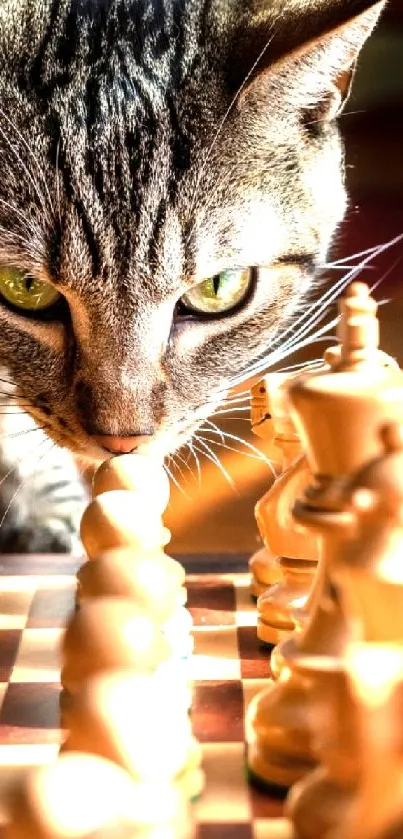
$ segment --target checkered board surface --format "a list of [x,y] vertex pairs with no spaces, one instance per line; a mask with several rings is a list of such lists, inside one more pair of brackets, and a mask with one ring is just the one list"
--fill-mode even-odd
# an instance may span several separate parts
[[[265,685],[270,674],[268,652],[258,648],[256,637],[256,610],[250,599],[247,574],[189,573],[188,578],[188,605],[194,620],[195,652],[190,665],[194,686],[193,723],[195,735],[202,744],[206,777],[206,790],[196,809],[199,839],[290,839],[290,829],[282,817],[282,802],[247,785],[245,767],[244,718],[246,708],[252,697]],[[60,741],[59,720],[59,644],[64,627],[73,607],[75,595],[75,576],[80,562],[69,557],[3,556],[0,560],[0,823],[4,813],[1,803],[10,782],[27,767],[50,761],[56,757]]]

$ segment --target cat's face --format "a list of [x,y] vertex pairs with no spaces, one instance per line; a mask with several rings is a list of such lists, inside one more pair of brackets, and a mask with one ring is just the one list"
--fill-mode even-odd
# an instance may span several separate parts
[[[0,361],[7,368],[23,404],[56,441],[89,458],[105,456],[93,436],[148,436],[150,446],[165,454],[174,450],[210,412],[235,377],[265,351],[324,261],[331,237],[346,208],[340,146],[332,116],[346,72],[383,4],[360,0],[344,3],[312,2],[309,17],[288,0],[243,1],[199,0],[62,0],[2,0],[0,15]],[[354,12],[361,16],[342,27]]]

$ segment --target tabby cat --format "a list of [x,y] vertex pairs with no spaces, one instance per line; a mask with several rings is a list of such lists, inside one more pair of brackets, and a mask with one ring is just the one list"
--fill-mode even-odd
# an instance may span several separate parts
[[346,98],[358,52],[375,25],[384,3],[371,0],[0,0],[0,351],[2,406],[0,537],[3,550],[71,550],[85,494],[70,452],[84,463],[100,461],[114,452],[140,450],[169,454],[185,442],[222,399],[231,382],[265,353],[323,266],[332,236],[345,211],[342,152],[335,121]]

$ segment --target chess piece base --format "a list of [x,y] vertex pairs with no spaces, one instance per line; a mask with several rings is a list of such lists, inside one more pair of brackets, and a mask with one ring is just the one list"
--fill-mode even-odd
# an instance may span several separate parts
[[300,760],[286,761],[282,762],[281,755],[276,755],[273,753],[268,754],[256,746],[248,747],[248,769],[252,781],[268,789],[274,788],[285,796],[290,788],[309,772],[312,770],[313,764]]
[[286,787],[291,786],[316,767],[316,761],[312,755],[310,737],[311,732],[308,724],[307,715],[310,699],[309,680],[296,669],[293,673],[289,671],[286,677],[278,682],[273,682],[253,699],[249,706],[246,717],[246,737],[248,745],[248,766],[251,772],[267,785]]
[[268,624],[260,617],[257,624],[257,636],[259,641],[269,646],[276,645],[283,641],[287,640],[292,636],[289,630],[279,628]]
[[346,824],[354,803],[355,789],[336,784],[330,779],[326,768],[319,766],[300,782],[296,784],[290,792],[286,802],[286,812],[293,822],[298,839],[326,839],[339,824]]

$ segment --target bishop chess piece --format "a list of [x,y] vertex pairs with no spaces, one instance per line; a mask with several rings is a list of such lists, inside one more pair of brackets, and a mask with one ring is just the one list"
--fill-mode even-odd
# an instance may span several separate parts
[[[349,639],[349,632],[332,579],[333,561],[346,537],[346,524],[350,521],[341,489],[349,475],[380,452],[378,429],[381,424],[403,415],[403,373],[385,361],[384,354],[378,351],[379,327],[376,315],[376,304],[365,285],[355,282],[340,305],[339,350],[326,356],[330,369],[298,377],[288,390],[292,417],[299,432],[314,479],[294,509],[295,520],[322,538],[322,554],[313,597],[314,608],[305,630],[284,643],[282,651],[287,665],[279,682],[261,693],[251,703],[247,716],[248,762],[252,775],[269,784],[286,787],[301,779],[317,762],[312,740],[311,710],[322,684],[325,692],[330,670],[336,680],[338,671],[345,678],[341,664]],[[316,839],[322,834],[312,832]]]

